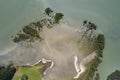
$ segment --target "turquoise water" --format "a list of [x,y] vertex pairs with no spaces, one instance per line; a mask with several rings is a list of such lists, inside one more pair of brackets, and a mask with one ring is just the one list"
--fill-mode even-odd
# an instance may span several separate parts
[[36,0],[0,0],[0,53],[5,52],[3,51],[10,47],[9,46],[13,45],[13,44],[10,37],[13,35],[15,35],[18,30],[19,30],[25,25],[32,21],[35,21],[39,19],[43,12],[44,7],[49,6],[55,10],[58,11],[63,12],[64,14],[73,24],[78,23],[79,23],[80,20],[89,20],[97,24],[98,26],[105,35],[106,39],[106,47],[104,51],[104,56],[102,65],[101,63],[99,69],[101,80],[106,80],[107,75],[117,69],[120,69],[120,61],[119,57],[120,55],[119,51],[120,45],[120,9],[119,11],[120,4],[119,6],[120,0],[78,0]]

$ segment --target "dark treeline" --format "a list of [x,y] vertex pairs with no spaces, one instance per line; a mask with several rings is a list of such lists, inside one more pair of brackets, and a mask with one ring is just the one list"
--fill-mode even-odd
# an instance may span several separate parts
[[9,65],[5,66],[0,66],[0,80],[12,80],[12,78],[13,78],[16,71],[16,68],[11,65],[10,63]]

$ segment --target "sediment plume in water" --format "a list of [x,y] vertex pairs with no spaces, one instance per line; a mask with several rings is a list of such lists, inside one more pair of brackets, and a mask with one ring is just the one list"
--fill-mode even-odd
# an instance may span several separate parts
[[[96,38],[98,34],[94,31],[87,31],[84,37],[82,37],[84,39],[81,39],[81,37],[84,33],[87,29],[86,28],[80,29],[82,28],[77,29],[73,29],[75,28],[69,26],[65,24],[60,24],[58,25],[54,25],[54,27],[50,29],[44,27],[43,31],[40,33],[43,39],[41,42],[37,41],[33,42],[35,43],[31,43],[32,45],[32,47],[27,47],[25,42],[24,45],[20,45],[20,44],[13,50],[8,54],[1,57],[5,57],[2,61],[1,59],[1,63],[4,63],[11,60],[12,61],[17,65],[31,64],[31,65],[38,61],[39,60],[43,58],[51,60],[55,63],[54,64],[52,68],[46,72],[46,76],[45,74],[42,79],[45,80],[74,80],[74,77],[78,74],[76,71],[74,63],[74,58],[76,55],[78,59],[78,63],[81,63],[83,59],[84,60],[83,64],[85,63],[86,68],[90,68],[91,65],[88,62],[88,59],[85,59],[88,56],[95,51],[96,51],[97,48],[95,47],[98,45],[96,39]],[[85,77],[82,73],[83,79],[79,79],[82,80],[89,80],[84,78]],[[96,57],[94,57],[93,60],[95,60]],[[91,60],[90,62],[92,62],[93,61],[90,59],[89,60]],[[91,71],[89,70],[87,69],[87,71]],[[90,58],[92,57],[88,57]],[[83,41],[80,41],[81,40]],[[88,73],[89,75],[89,72]]]

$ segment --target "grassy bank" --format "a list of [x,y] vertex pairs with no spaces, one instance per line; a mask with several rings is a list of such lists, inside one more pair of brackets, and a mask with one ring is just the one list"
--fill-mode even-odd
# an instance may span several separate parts
[[41,80],[42,76],[42,74],[40,74],[40,68],[41,70],[43,66],[34,66],[32,67],[17,67],[17,70],[13,78],[13,80],[21,80],[22,75],[26,74],[28,76],[28,80]]

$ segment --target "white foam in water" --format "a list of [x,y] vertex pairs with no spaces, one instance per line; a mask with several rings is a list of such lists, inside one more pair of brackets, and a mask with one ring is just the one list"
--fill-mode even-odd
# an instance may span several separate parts
[[92,53],[86,57],[82,59],[80,63],[78,63],[78,59],[77,56],[74,57],[75,61],[74,59],[74,64],[77,74],[74,78],[74,79],[78,79],[80,75],[84,72],[86,72],[84,71],[88,68],[85,66],[87,64],[95,58],[96,54],[94,51],[93,53]]

